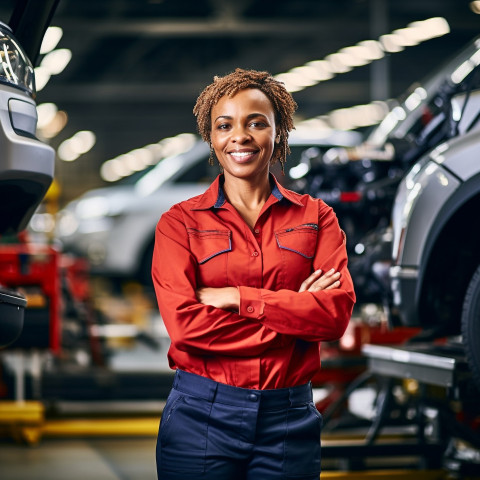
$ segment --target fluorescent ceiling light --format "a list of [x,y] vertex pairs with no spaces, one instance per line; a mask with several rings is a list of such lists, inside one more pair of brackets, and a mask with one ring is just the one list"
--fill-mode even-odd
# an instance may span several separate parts
[[358,43],[357,46],[363,48],[363,54],[365,59],[372,60],[376,60],[384,57],[385,54],[383,50],[380,42],[376,40],[366,40]]
[[411,28],[416,29],[418,34],[421,38],[421,41],[429,40],[450,33],[450,28],[448,23],[445,18],[439,17],[434,17],[429,19],[421,21],[411,22],[407,27]]
[[42,42],[40,50],[40,54],[45,54],[53,50],[57,45],[61,38],[63,34],[62,28],[54,26],[50,26],[46,31]]
[[43,128],[51,122],[55,116],[58,110],[57,106],[53,103],[44,103],[37,106],[38,121],[37,122],[37,128]]
[[[301,76],[305,80],[304,84],[308,83],[315,84],[326,79],[332,78],[333,74],[325,68],[318,68],[312,65],[307,64],[303,66],[294,68],[288,72],[291,73],[295,73]],[[328,65],[328,62],[322,62],[326,65]]]
[[40,66],[46,69],[50,75],[55,75],[60,73],[63,71],[70,61],[72,56],[72,52],[68,49],[57,49],[59,50],[54,50],[45,55],[41,62]]
[[[389,34],[383,35],[377,40],[363,40],[352,46],[343,48],[336,52],[326,56],[323,60],[316,60],[308,62],[304,65],[292,69],[288,72],[276,75],[275,78],[284,83],[287,91],[294,92],[332,78],[337,74],[349,72],[355,67],[366,65],[385,56],[385,52],[391,53],[403,51],[406,46],[413,46],[424,41],[450,33],[450,28],[447,21],[441,17],[435,17],[429,19],[410,23],[404,28],[396,30]],[[303,67],[314,67],[315,70],[307,69]]]
[[34,69],[35,77],[35,81],[36,91],[38,92],[42,90],[48,82],[51,76],[49,72],[45,67],[39,66]]
[[401,44],[401,39],[399,36],[392,34],[388,34],[380,36],[380,41],[384,50],[389,53],[395,53],[404,50],[404,48]]
[[480,14],[480,1],[471,1],[470,4],[470,8],[474,14]]
[[369,48],[365,46],[355,45],[356,46],[346,47],[339,50],[339,54],[344,55],[344,63],[350,66],[362,66],[367,64],[371,62],[373,58],[370,58],[370,52]]
[[39,132],[40,136],[46,139],[50,139],[56,136],[66,125],[68,121],[68,117],[65,111],[58,111],[55,115],[51,122],[42,128]]
[[68,139],[63,141],[59,146],[57,152],[59,158],[65,161],[74,161],[81,155],[86,153],[95,145],[96,137],[93,132],[85,130],[86,131],[80,131]]
[[337,73],[345,73],[353,69],[348,63],[348,55],[339,53],[334,53],[325,57],[325,60],[328,62],[332,72]]

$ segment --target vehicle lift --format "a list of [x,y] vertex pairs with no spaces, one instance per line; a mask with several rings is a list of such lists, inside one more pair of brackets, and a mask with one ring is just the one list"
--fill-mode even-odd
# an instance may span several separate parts
[[[325,425],[322,441],[322,460],[326,466],[348,471],[349,479],[351,472],[373,473],[383,466],[387,457],[389,471],[400,473],[404,467],[416,478],[480,478],[480,408],[478,402],[478,391],[472,383],[467,363],[460,345],[407,343],[403,345],[387,345],[365,344],[362,348],[362,353],[367,362],[367,370],[351,383],[344,395],[328,408],[324,415]],[[354,390],[372,382],[378,387],[374,417],[360,435],[358,429],[340,430],[341,420],[337,422],[337,428],[329,428],[330,423],[335,423],[334,413]],[[324,470],[321,478],[335,478],[334,472]]]

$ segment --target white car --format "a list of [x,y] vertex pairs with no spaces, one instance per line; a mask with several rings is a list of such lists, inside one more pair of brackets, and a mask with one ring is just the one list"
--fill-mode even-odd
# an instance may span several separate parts
[[[89,191],[66,206],[59,214],[56,235],[64,250],[87,258],[90,264],[92,273],[112,277],[131,279],[137,279],[146,285],[151,285],[151,260],[153,249],[155,228],[160,216],[174,204],[203,192],[219,172],[217,165],[213,167],[208,164],[209,148],[199,137],[187,151],[163,159],[153,168],[127,178],[113,186]],[[302,152],[310,148],[326,149],[334,145],[351,145],[359,142],[360,138],[358,132],[336,132],[332,137],[312,139],[304,137],[294,131],[289,142],[292,153],[287,162],[287,168],[300,164]],[[276,176],[282,181],[281,174]]]

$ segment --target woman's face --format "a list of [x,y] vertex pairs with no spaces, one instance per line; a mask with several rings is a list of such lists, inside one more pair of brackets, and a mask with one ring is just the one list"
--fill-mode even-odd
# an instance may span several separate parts
[[211,134],[211,142],[217,158],[224,169],[225,177],[231,176],[246,179],[268,174],[270,162],[274,149],[276,139],[275,116],[273,107],[268,97],[261,90],[250,88],[240,91],[232,97],[226,96],[222,97],[212,109],[211,116],[212,129]]

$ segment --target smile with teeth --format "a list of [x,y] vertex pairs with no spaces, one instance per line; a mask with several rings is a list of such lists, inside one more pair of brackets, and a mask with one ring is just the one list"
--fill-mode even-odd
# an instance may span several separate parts
[[257,152],[253,151],[241,151],[243,152],[237,151],[239,152],[230,152],[230,155],[237,159],[244,159],[253,155]]

